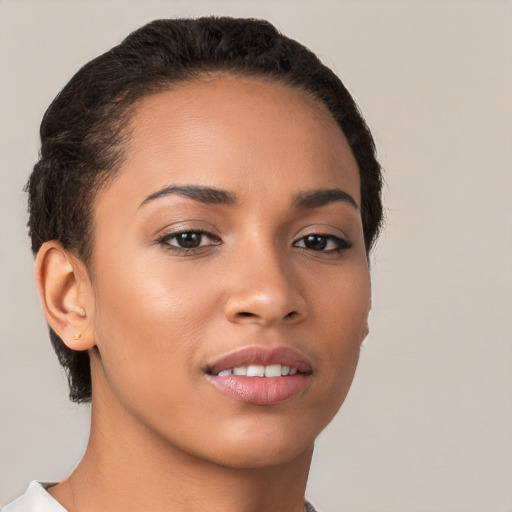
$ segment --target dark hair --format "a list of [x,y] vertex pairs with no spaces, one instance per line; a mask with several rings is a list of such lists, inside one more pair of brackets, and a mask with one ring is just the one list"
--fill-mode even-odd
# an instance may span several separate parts
[[[381,188],[382,184],[381,170],[376,158],[373,138],[353,99],[338,77],[305,47],[281,34],[265,20],[206,17],[197,19],[171,19],[154,21],[133,32],[117,46],[88,63],[78,71],[50,105],[43,118],[40,130],[41,142],[40,158],[33,170],[26,187],[29,197],[29,231],[34,255],[38,252],[43,242],[57,239],[65,249],[75,252],[89,267],[93,240],[92,209],[95,195],[118,171],[123,159],[123,142],[126,137],[126,130],[135,102],[145,95],[171,88],[176,83],[193,80],[214,72],[279,81],[308,92],[325,104],[345,135],[359,167],[361,184],[361,215],[367,253],[376,239],[382,220]],[[88,352],[70,350],[50,327],[50,337],[60,363],[66,371],[70,388],[70,400],[77,402],[89,402],[92,394],[89,356]]]

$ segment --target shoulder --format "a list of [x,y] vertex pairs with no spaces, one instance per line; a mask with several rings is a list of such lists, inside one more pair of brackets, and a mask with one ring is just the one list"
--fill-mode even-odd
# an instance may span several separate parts
[[65,508],[56,501],[45,489],[53,484],[49,483],[45,483],[34,481],[29,486],[27,490],[24,494],[7,505],[1,508],[0,512],[67,512]]

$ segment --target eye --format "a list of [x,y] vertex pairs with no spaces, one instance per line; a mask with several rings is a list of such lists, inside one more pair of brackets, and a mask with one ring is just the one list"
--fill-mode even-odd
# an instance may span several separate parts
[[311,234],[305,236],[294,242],[294,246],[299,247],[318,252],[340,252],[353,246],[352,244],[346,240],[333,235],[315,234]]
[[197,230],[191,231],[184,231],[169,233],[160,238],[158,242],[163,245],[172,250],[189,252],[189,251],[203,247],[216,245],[220,245],[220,239],[213,235],[204,231]]

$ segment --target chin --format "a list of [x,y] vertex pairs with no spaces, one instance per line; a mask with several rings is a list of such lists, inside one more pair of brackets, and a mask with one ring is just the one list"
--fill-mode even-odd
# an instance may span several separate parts
[[217,441],[204,447],[202,456],[217,464],[228,467],[244,469],[255,469],[259,468],[285,465],[291,463],[303,455],[311,455],[315,439],[328,422],[328,420],[319,422],[317,418],[308,418],[309,421],[303,421],[295,415],[293,419],[267,413],[261,418],[241,419],[219,426],[210,438]]
[[301,443],[291,441],[285,445],[273,443],[267,443],[266,446],[250,446],[240,450],[235,450],[225,449],[221,455],[212,459],[211,462],[227,467],[239,469],[256,469],[283,466],[294,462],[303,455],[312,453],[314,440],[305,445]]

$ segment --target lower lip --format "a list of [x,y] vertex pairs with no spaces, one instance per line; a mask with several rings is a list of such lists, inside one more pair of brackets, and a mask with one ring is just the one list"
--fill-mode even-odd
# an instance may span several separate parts
[[209,375],[209,379],[218,390],[227,395],[246,403],[257,405],[275,405],[291,399],[302,393],[308,385],[310,380],[310,375],[304,374],[299,374],[292,376],[270,378],[262,377],[253,377],[237,376],[231,375],[227,376]]

